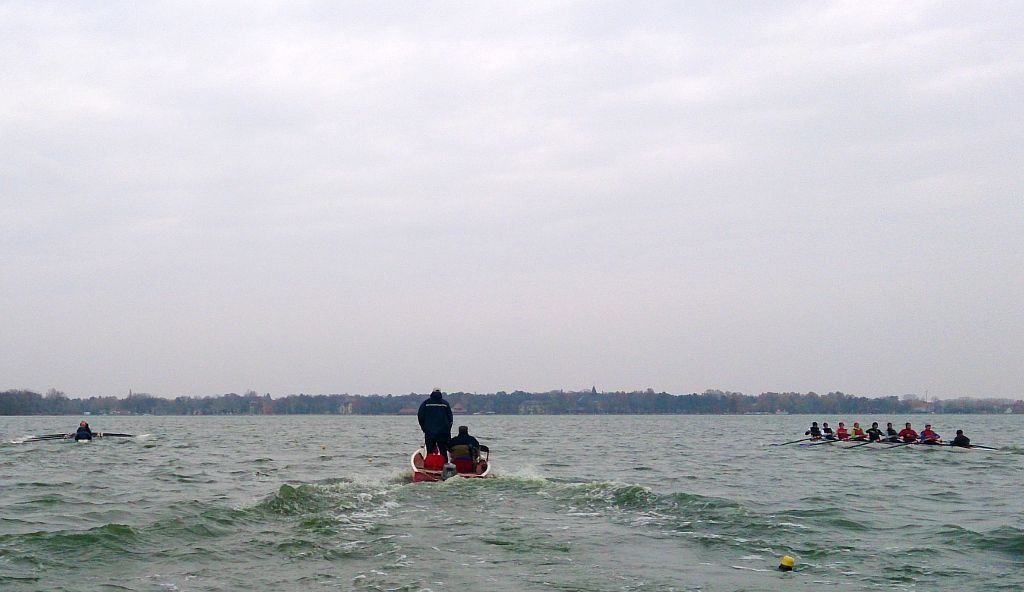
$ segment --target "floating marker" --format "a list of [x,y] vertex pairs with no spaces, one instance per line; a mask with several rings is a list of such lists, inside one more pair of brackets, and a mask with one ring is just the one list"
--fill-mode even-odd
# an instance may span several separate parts
[[795,559],[791,556],[787,555],[782,558],[778,567],[780,571],[788,572],[793,570],[795,563]]

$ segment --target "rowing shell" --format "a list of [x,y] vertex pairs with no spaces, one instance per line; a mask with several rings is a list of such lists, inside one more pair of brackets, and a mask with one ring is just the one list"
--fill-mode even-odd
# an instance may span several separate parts
[[946,444],[922,444],[916,443],[912,444],[885,442],[874,442],[868,443],[864,441],[850,440],[820,440],[798,444],[799,447],[834,448],[853,448],[882,450],[897,447],[902,449],[923,450],[940,450],[959,453],[972,452],[995,452],[986,448],[953,446]]

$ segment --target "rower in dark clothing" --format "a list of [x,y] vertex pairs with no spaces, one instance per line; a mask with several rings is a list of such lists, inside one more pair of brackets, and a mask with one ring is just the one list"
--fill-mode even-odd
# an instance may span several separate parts
[[969,438],[965,436],[962,429],[957,429],[955,438],[950,442],[951,446],[970,448],[971,447]]
[[829,440],[835,440],[836,437],[832,429],[827,422],[823,422],[821,430],[823,435],[824,439]]
[[883,437],[883,433],[878,427],[878,422],[873,422],[871,426],[867,431],[868,439],[869,442],[881,441]]
[[81,421],[79,426],[74,437],[75,441],[84,440],[91,440],[94,434],[86,421]]
[[891,422],[887,422],[886,436],[888,441],[895,443],[899,442],[899,438],[898,433],[894,428]]
[[812,424],[809,430],[805,432],[805,435],[810,435],[812,440],[820,440],[822,437],[822,433],[819,427],[817,421],[811,423]]
[[427,400],[421,403],[418,412],[418,421],[421,428],[424,433],[426,449],[428,454],[435,452],[435,448],[444,458],[446,463],[448,459],[448,448],[451,437],[451,429],[453,422],[453,416],[450,404],[444,399],[440,390],[435,389]]

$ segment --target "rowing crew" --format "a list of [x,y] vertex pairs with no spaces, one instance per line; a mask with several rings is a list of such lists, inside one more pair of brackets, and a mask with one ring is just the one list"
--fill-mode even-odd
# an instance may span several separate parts
[[[926,424],[924,429],[919,433],[913,429],[910,422],[906,423],[904,429],[897,432],[891,422],[887,423],[887,427],[884,433],[878,426],[878,422],[873,422],[869,430],[864,430],[858,422],[854,422],[852,429],[848,430],[843,422],[839,422],[837,429],[834,432],[827,422],[823,422],[820,429],[817,422],[812,422],[810,429],[804,433],[809,436],[811,440],[828,440],[905,443],[942,444],[942,440],[938,433],[933,430],[931,424]],[[955,438],[948,445],[971,448],[969,439],[964,435],[963,430],[957,429]]]

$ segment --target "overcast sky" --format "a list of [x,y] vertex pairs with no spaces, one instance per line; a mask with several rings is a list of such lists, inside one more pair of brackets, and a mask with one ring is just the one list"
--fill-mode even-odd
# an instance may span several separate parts
[[0,2],[0,388],[61,389],[75,396],[105,394],[328,393],[597,389],[795,391],[1024,397],[1024,11],[1020,2],[467,2],[463,3],[213,2]]

